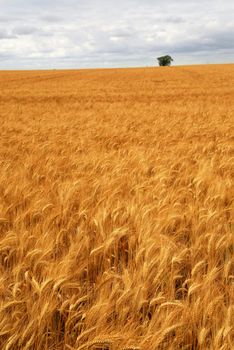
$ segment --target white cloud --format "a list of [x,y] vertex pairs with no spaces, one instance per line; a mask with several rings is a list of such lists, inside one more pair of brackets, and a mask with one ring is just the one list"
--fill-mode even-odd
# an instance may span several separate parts
[[64,67],[71,68],[103,66],[105,61],[105,66],[153,65],[157,56],[164,54],[171,54],[175,59],[175,64],[192,63],[221,62],[234,62],[234,21],[232,17],[234,6],[232,0],[213,0],[212,4],[207,0],[169,0],[165,2],[158,2],[154,0],[120,0],[116,1],[112,0],[57,0],[56,2],[47,0],[0,0],[1,11],[0,16],[0,68],[55,68]]

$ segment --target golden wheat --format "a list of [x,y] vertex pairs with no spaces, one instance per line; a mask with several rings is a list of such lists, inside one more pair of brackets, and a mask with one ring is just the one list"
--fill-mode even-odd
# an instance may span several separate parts
[[234,65],[211,65],[187,67],[72,71],[0,72],[0,79],[0,268],[0,348],[4,350],[28,349],[113,350],[133,349],[146,350],[195,349],[230,350],[234,348],[234,282],[233,161]]

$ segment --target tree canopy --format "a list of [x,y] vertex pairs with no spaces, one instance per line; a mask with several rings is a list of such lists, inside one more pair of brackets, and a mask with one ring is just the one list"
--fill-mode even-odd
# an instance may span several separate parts
[[160,66],[170,66],[172,61],[173,61],[172,57],[169,55],[164,55],[166,56],[162,56],[157,58],[159,65]]

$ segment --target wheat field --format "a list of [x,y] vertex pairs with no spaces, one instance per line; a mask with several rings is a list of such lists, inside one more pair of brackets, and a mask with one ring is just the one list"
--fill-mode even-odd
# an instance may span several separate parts
[[233,169],[234,65],[209,65],[153,68],[50,71],[0,71],[0,285],[0,350],[53,350],[160,350],[195,349],[230,350],[234,349],[234,274]]

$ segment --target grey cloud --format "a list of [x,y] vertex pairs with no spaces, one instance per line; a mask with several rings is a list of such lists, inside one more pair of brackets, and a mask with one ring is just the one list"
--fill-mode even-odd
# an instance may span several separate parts
[[30,26],[24,25],[22,26],[18,26],[14,28],[12,32],[14,33],[12,34],[19,35],[30,35],[38,32],[39,30],[38,28]]
[[18,26],[13,28],[12,30],[12,34],[14,38],[22,36],[33,36],[34,38],[43,37],[50,37],[54,35],[53,29],[52,31],[51,28],[47,30],[45,28],[29,26],[25,25],[26,26]]
[[183,42],[177,44],[173,47],[168,47],[175,53],[188,53],[205,52],[209,52],[211,53],[220,51],[224,49],[230,49],[234,53],[234,31],[221,30],[219,31],[215,31],[208,34],[206,33],[197,40],[187,40]]
[[7,60],[16,58],[18,58],[13,55],[9,54],[5,52],[0,52],[0,60],[4,61]]
[[5,23],[9,23],[8,24],[13,21],[13,22],[16,21],[16,17],[14,15],[13,17],[8,15],[0,15],[0,24],[2,24],[2,22],[5,26]]
[[40,17],[41,21],[43,21],[43,22],[51,24],[52,23],[59,23],[63,21],[63,18],[62,17],[50,14],[45,14],[47,15],[44,15]]
[[130,38],[136,35],[137,33],[137,32],[134,28],[128,27],[124,28],[123,28],[111,30],[108,33],[109,37],[124,38]]
[[7,31],[3,30],[0,29],[0,40],[7,39],[14,39],[15,37],[15,36]]
[[187,20],[186,19],[178,16],[169,16],[165,18],[164,22],[171,23],[175,23],[175,24],[179,23],[183,23]]
[[174,54],[176,64],[189,62],[194,63],[206,61],[206,56],[212,61],[216,55],[220,61],[225,60],[227,55],[222,52],[228,52],[229,61],[234,61],[234,47],[233,43],[234,31],[234,23],[232,15],[234,8],[234,3],[230,0],[214,0],[211,7],[210,0],[170,0],[158,3],[153,0],[147,0],[143,2],[139,0],[87,0],[83,1],[71,0],[56,0],[56,7],[53,1],[45,0],[25,0],[21,3],[17,0],[0,0],[1,8],[0,23],[7,24],[7,30],[0,30],[0,39],[4,39],[1,43],[0,51],[12,56],[11,65],[18,67],[49,67],[53,65],[57,67],[98,66],[122,66],[134,64],[147,65],[154,64],[154,58],[164,53]]

